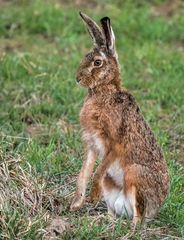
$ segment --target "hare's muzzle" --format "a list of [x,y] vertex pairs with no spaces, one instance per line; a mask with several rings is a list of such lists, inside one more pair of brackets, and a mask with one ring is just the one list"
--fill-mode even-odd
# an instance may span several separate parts
[[76,76],[76,82],[79,83],[81,81],[82,77],[82,76],[79,72]]

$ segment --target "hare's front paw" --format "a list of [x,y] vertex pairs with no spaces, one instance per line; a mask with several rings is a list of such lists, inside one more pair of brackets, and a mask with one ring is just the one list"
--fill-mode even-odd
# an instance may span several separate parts
[[85,199],[85,197],[81,194],[77,192],[76,192],[74,197],[70,206],[70,211],[75,211],[79,209],[83,206]]
[[97,204],[99,201],[101,197],[101,191],[100,187],[96,185],[94,188],[93,187],[89,198],[89,202],[95,204]]

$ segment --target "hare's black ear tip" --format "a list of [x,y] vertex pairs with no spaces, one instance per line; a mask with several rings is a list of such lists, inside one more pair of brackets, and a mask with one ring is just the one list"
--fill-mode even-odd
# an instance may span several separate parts
[[84,18],[85,14],[83,12],[79,11],[79,16],[80,14],[81,18]]
[[102,18],[101,18],[100,22],[101,20],[101,23],[110,22],[110,18],[106,16]]

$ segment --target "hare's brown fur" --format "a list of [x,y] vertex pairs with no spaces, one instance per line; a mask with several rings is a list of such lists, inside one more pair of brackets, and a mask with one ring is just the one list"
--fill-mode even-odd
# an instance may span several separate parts
[[[81,64],[78,71],[77,78],[82,85],[86,86],[89,90],[80,114],[80,119],[87,156],[83,164],[78,180],[76,193],[71,206],[71,210],[75,210],[81,207],[84,202],[87,183],[93,171],[94,166],[97,156],[103,160],[97,168],[94,176],[90,200],[93,202],[97,202],[103,194],[107,204],[109,213],[115,215],[125,214],[133,218],[134,223],[145,218],[150,219],[156,214],[163,203],[168,191],[169,185],[169,179],[167,166],[162,153],[149,126],[144,119],[134,98],[126,89],[120,87],[120,73],[115,49],[111,52],[104,50],[104,46],[97,46],[85,58]],[[92,64],[95,58],[103,58],[103,68],[93,68]],[[98,44],[98,35],[96,41]]]

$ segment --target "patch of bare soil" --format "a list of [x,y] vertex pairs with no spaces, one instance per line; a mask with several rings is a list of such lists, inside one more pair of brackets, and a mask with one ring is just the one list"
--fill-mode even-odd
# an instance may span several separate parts
[[70,230],[70,224],[65,220],[60,217],[56,217],[52,219],[51,219],[49,224],[48,225],[46,229],[46,233],[44,238],[45,240],[56,239],[56,237],[60,237],[64,235],[64,234]]
[[179,42],[175,42],[174,45],[175,47],[178,51],[183,52],[184,50],[184,41],[177,41]]
[[57,0],[57,1],[59,4],[70,5],[80,8],[96,8],[99,4],[97,0],[85,1],[87,0],[73,0],[75,1],[71,0]]
[[183,2],[180,0],[166,0],[165,2],[157,6],[154,6],[152,9],[152,13],[154,16],[158,16],[171,17],[178,13],[182,11],[184,11],[184,9]]
[[23,44],[13,39],[2,39],[0,42],[0,58],[1,58],[7,53],[13,52],[14,53],[21,52],[23,49]]
[[0,4],[2,8],[4,4],[5,5],[12,3],[11,2],[13,1],[11,0],[0,0]]

